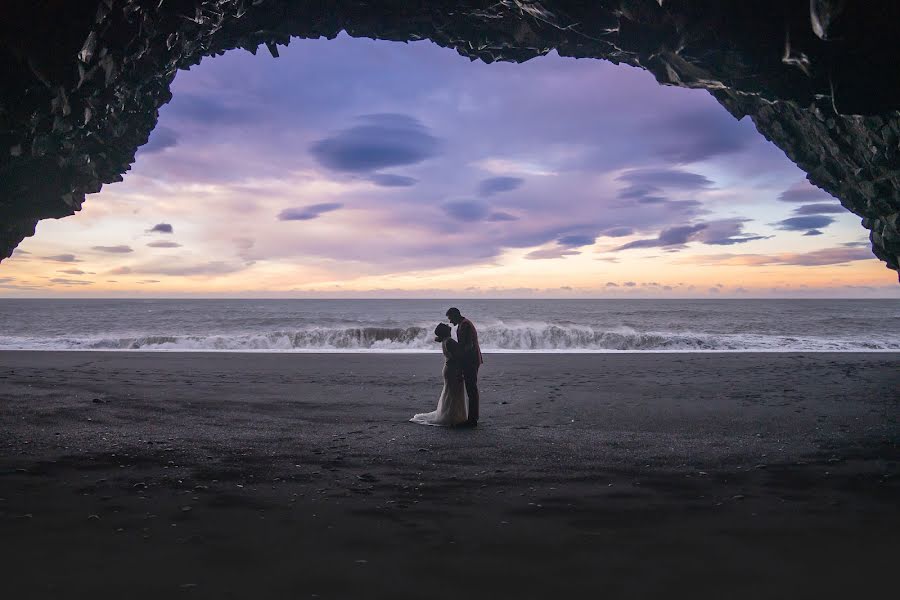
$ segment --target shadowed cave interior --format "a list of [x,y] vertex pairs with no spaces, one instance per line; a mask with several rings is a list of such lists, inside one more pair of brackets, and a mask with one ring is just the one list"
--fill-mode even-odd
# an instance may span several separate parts
[[79,211],[86,195],[98,192],[105,183],[120,181],[156,124],[160,107],[171,99],[170,86],[178,70],[234,48],[278,54],[278,45],[288,44],[291,38],[335,37],[342,30],[351,35],[398,41],[428,39],[474,60],[522,62],[555,49],[561,56],[597,58],[647,69],[661,84],[706,89],[737,119],[748,115],[761,133],[807,173],[810,182],[838,198],[869,230],[873,253],[894,271],[900,269],[900,80],[895,69],[893,45],[900,20],[900,6],[887,0],[853,3],[836,0],[804,0],[725,3],[710,1],[630,0],[596,2],[504,0],[497,2],[442,0],[434,2],[375,1],[370,3],[270,0],[107,0],[73,3],[62,0],[14,1],[0,7],[0,57],[8,68],[0,97],[0,257],[8,257],[41,219],[65,217]]

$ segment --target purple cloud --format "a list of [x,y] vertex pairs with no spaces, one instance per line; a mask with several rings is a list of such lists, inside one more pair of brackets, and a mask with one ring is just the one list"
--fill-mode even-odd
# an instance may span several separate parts
[[61,285],[72,286],[90,285],[94,282],[86,280],[76,280],[64,278],[53,278],[49,280],[52,283]]
[[701,223],[694,225],[677,226],[668,228],[661,231],[657,238],[650,239],[636,240],[628,243],[615,249],[617,251],[639,248],[661,247],[672,246],[681,246],[690,241],[693,235],[706,228],[706,224]]
[[679,169],[644,168],[646,169],[634,169],[627,171],[618,177],[617,180],[630,183],[634,186],[646,186],[654,189],[663,188],[673,188],[693,190],[712,187],[714,183],[703,175]]
[[799,215],[833,214],[842,214],[848,211],[844,207],[839,204],[830,204],[819,203],[815,204],[808,204],[800,206],[794,209],[794,214]]
[[94,246],[90,249],[100,252],[116,254],[132,253],[133,249],[129,246],[125,245],[117,245],[115,246]]
[[497,211],[490,214],[486,219],[487,221],[494,222],[506,222],[515,221],[519,220],[519,218],[509,213],[501,211]]
[[415,185],[419,181],[415,178],[393,174],[376,173],[369,176],[368,179],[377,185],[383,187],[410,187]]
[[833,200],[835,199],[826,192],[804,180],[794,184],[779,195],[778,199],[784,202],[806,203],[827,200]]
[[192,264],[187,264],[167,262],[156,262],[135,266],[131,268],[127,267],[111,271],[110,274],[129,274],[127,273],[150,275],[185,276],[210,276],[230,274],[244,269],[246,265],[232,264],[221,261],[209,261]]
[[489,208],[485,203],[474,200],[461,200],[448,202],[442,205],[442,209],[451,217],[460,221],[471,222],[483,220],[489,215]]
[[615,249],[617,251],[638,248],[665,247],[673,249],[681,248],[690,242],[698,242],[709,245],[733,245],[767,238],[769,236],[761,236],[750,234],[744,234],[743,229],[746,219],[723,219],[721,220],[671,227],[663,229],[656,238],[637,240],[626,244]]
[[60,255],[55,255],[43,257],[47,260],[58,262],[70,263],[77,262],[81,262],[75,255],[71,254],[58,254]]
[[767,239],[772,236],[763,236],[751,234],[745,234],[743,231],[744,224],[750,220],[744,219],[723,219],[721,220],[706,222],[706,227],[694,237],[694,240],[709,245],[733,245],[758,240]]
[[157,233],[172,234],[174,231],[172,225],[167,223],[160,223],[155,225],[146,232],[151,233]]
[[873,260],[875,257],[870,249],[856,248],[825,248],[827,249],[818,250],[800,254],[783,256],[774,259],[773,262],[780,264],[784,264],[806,266],[818,266],[832,264],[839,264],[864,260]]
[[692,172],[675,169],[653,168],[655,169],[632,169],[620,175],[617,180],[630,184],[619,190],[617,196],[631,205],[650,205],[661,209],[666,208],[675,208],[683,210],[697,209],[701,204],[695,200],[671,200],[664,194],[665,190],[680,192],[705,190],[713,187],[713,182],[705,176]]
[[315,219],[325,213],[334,211],[343,207],[343,203],[319,203],[302,207],[297,207],[284,209],[278,215],[278,219],[282,221],[302,221]]
[[710,255],[699,257],[700,261],[713,264],[720,263],[753,266],[786,265],[807,266],[821,266],[839,264],[865,260],[871,260],[875,258],[871,250],[862,248],[833,247],[802,253],[784,253],[772,255],[760,254],[732,254]]
[[478,185],[479,195],[484,197],[491,196],[495,194],[514,190],[518,188],[524,183],[524,179],[519,177],[505,176],[499,176],[483,179]]
[[562,246],[571,247],[578,247],[590,245],[594,243],[596,236],[590,235],[585,235],[576,234],[572,235],[568,235],[558,238],[557,243]]
[[599,235],[606,237],[623,237],[631,235],[634,233],[634,229],[631,227],[616,227],[608,229],[601,231]]
[[541,260],[550,259],[565,258],[566,256],[579,255],[581,252],[565,247],[555,247],[557,248],[542,249],[533,251],[525,255],[525,258],[529,260]]
[[792,217],[782,220],[775,224],[780,229],[788,231],[802,231],[817,230],[826,227],[836,220],[832,217],[821,215],[811,215],[809,216],[802,216]]
[[437,154],[438,140],[430,134],[424,125],[416,119],[402,114],[372,114],[358,117],[359,124],[315,142],[309,150],[320,164],[335,171],[350,172],[367,172],[385,168],[417,164]]

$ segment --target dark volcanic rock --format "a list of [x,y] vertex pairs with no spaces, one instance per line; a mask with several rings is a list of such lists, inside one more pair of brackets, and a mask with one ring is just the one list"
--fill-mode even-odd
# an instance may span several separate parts
[[7,257],[40,219],[64,217],[79,210],[86,194],[98,192],[103,184],[120,180],[157,121],[159,107],[171,98],[169,87],[177,70],[196,64],[204,57],[240,47],[254,52],[263,44],[272,55],[293,36],[333,38],[343,29],[351,35],[393,40],[430,39],[476,60],[524,61],[556,48],[561,55],[599,58],[646,68],[663,84],[707,89],[736,116],[750,115],[759,130],[810,175],[809,180],[837,197],[870,231],[874,252],[894,270],[900,268],[898,133],[900,129],[900,79],[896,67],[896,40],[900,30],[900,4],[889,0],[759,0],[752,2],[722,2],[718,0],[496,0],[374,1],[206,0],[7,0],[0,8],[0,62],[5,68],[0,96],[0,258]]
[[840,115],[821,110],[818,106],[801,109],[789,103],[770,104],[757,98],[742,98],[725,91],[714,91],[714,96],[738,118],[749,114],[760,132],[784,151],[788,157],[806,172],[810,182],[838,197],[845,208],[863,217],[862,225],[869,229],[873,252],[891,268],[897,270],[900,257],[900,169],[897,162],[900,145],[900,119],[896,110],[892,115],[870,116]]

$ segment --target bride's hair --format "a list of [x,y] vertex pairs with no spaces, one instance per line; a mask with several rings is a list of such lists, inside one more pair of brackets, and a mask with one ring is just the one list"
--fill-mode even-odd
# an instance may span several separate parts
[[435,337],[435,341],[440,342],[447,338],[451,337],[451,327],[445,323],[439,323],[434,330]]

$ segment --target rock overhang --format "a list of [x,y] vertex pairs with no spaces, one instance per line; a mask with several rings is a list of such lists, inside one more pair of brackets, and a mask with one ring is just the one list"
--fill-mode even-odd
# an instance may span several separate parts
[[6,258],[42,218],[60,218],[79,211],[86,195],[99,191],[103,184],[120,181],[157,122],[159,108],[171,99],[170,86],[177,71],[234,48],[278,54],[278,44],[289,44],[292,37],[334,37],[343,30],[352,35],[399,41],[429,39],[475,60],[520,62],[555,50],[564,56],[598,58],[645,68],[662,84],[707,89],[735,118],[750,117],[759,131],[808,174],[809,181],[833,195],[869,229],[873,252],[891,269],[900,270],[900,88],[894,40],[900,32],[900,4],[886,0],[855,3],[838,0],[764,0],[752,3],[705,0],[526,1],[520,0],[351,1],[231,0],[98,0],[73,3],[62,0],[12,0],[0,8],[0,58],[8,68],[0,95],[0,258]]

